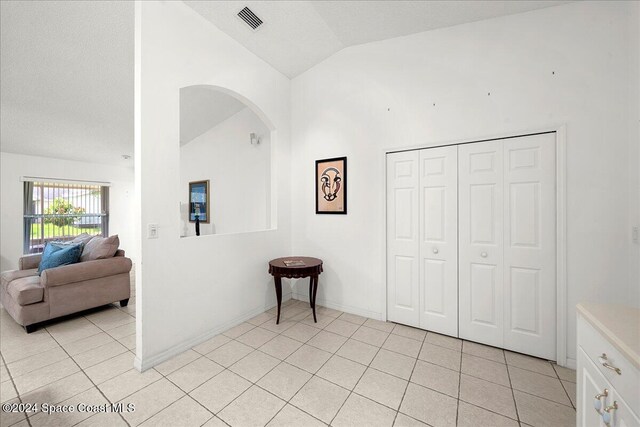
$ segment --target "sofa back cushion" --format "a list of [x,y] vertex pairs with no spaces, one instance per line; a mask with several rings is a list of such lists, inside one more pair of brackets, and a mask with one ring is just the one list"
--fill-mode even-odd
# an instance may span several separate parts
[[117,234],[106,238],[98,236],[93,237],[84,247],[80,260],[82,262],[94,260],[112,258],[115,254],[119,246],[119,238]]
[[39,275],[46,269],[77,263],[80,259],[84,245],[81,243],[73,244],[52,242],[48,242],[45,247],[41,261],[38,268],[38,273]]
[[83,243],[81,244],[86,245],[94,236],[88,234],[88,233],[85,232],[77,236],[72,240],[69,242],[74,244],[79,243]]

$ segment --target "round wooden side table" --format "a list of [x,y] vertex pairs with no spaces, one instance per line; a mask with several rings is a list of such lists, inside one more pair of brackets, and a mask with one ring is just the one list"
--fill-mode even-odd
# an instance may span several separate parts
[[315,301],[318,285],[318,276],[323,272],[323,261],[317,258],[307,257],[284,257],[271,260],[269,263],[269,272],[274,278],[275,288],[277,300],[277,317],[276,324],[279,324],[281,307],[282,291],[281,278],[301,278],[310,277],[309,292],[309,299],[312,310],[315,324],[317,321],[315,307]]

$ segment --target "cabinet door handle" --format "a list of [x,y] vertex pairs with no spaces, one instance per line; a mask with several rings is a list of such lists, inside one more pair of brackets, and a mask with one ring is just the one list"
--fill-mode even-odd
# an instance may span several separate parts
[[609,427],[612,420],[613,412],[614,411],[618,408],[617,401],[614,401],[612,405],[607,407],[604,409],[604,413],[602,414],[602,418],[605,424]]
[[594,400],[594,406],[595,410],[599,413],[601,413],[602,405],[602,400],[600,400],[604,397],[607,397],[609,392],[607,388],[605,388],[602,393],[595,395]]
[[439,252],[438,248],[433,248],[433,252],[434,254],[438,254]]
[[619,375],[621,375],[621,369],[614,366],[608,363],[608,359],[605,353],[601,353],[603,354],[599,357],[600,362],[602,366],[615,372]]
[[488,252],[481,252],[481,257],[486,258],[488,254],[486,253]]

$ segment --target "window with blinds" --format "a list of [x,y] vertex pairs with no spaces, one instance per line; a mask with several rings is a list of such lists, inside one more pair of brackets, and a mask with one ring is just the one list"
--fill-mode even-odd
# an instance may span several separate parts
[[24,183],[24,253],[37,253],[42,252],[46,243],[50,241],[68,241],[83,233],[94,235],[108,236],[109,210],[109,187],[95,184],[88,184],[30,181]]

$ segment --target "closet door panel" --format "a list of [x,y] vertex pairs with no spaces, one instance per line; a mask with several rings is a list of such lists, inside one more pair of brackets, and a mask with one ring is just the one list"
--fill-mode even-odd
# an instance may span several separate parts
[[419,194],[419,151],[409,151],[407,152],[387,154],[387,302],[388,320],[418,327],[420,322],[419,279]]
[[458,335],[457,234],[457,146],[435,148],[420,150],[420,264],[420,327],[431,331],[454,336]]
[[494,141],[458,146],[459,204],[458,208],[459,216],[459,337],[499,347],[503,347],[503,329],[504,325],[503,306],[503,157],[503,141]]
[[504,141],[504,180],[505,186],[504,215],[505,315],[505,348],[553,360],[556,356],[556,237],[555,216],[556,212],[555,193],[555,133],[508,139]]

